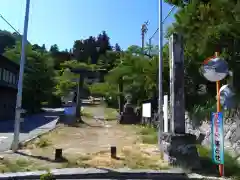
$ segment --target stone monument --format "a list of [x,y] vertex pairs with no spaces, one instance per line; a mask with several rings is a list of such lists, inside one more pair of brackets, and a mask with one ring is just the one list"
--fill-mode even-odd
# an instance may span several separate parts
[[140,123],[139,115],[138,117],[136,113],[135,113],[133,104],[131,103],[132,99],[132,97],[130,94],[126,95],[125,100],[126,98],[126,102],[123,109],[123,113],[121,115],[119,123],[122,124],[136,124]]
[[200,161],[197,150],[196,145],[197,143],[195,135],[185,133],[185,113],[184,90],[184,64],[183,51],[182,36],[177,34],[173,34],[170,39],[169,43],[170,57],[170,109],[171,119],[170,117],[171,125],[170,132],[163,134],[161,138],[162,148],[164,156],[164,159],[168,161],[172,165],[178,166],[189,169],[200,169]]

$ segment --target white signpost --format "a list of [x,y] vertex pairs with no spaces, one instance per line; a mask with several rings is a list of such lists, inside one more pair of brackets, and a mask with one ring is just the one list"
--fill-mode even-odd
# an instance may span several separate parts
[[143,103],[142,106],[142,117],[147,118],[151,118],[151,103]]

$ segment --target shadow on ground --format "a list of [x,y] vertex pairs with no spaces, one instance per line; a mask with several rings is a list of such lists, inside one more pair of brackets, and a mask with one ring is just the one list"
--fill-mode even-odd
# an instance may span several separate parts
[[78,128],[76,127],[83,128],[87,127],[96,128],[103,128],[104,126],[99,123],[101,122],[97,122],[97,120],[95,124],[87,122],[87,120],[81,120],[81,122],[77,121],[75,117],[68,117],[62,116],[60,119],[59,123],[62,124],[63,124],[70,127],[74,127]]
[[114,177],[118,180],[123,179],[121,180],[128,179],[140,179],[157,180],[161,179],[172,180],[187,180],[191,178],[188,178],[187,174],[180,172],[179,171],[174,169],[169,171],[155,172],[150,172],[152,171],[146,172],[141,172],[141,170],[125,172],[124,171],[122,172],[116,171],[112,169],[104,168],[92,167],[101,170],[106,171],[107,173],[105,176],[106,180],[107,178],[111,179]]
[[82,106],[86,106],[95,107],[99,106],[101,104],[99,102],[93,103],[87,103],[89,102],[85,103],[87,102],[82,102]]
[[40,160],[42,160],[54,163],[61,162],[61,163],[66,162],[68,162],[68,160],[64,158],[58,159],[60,160],[55,160],[48,157],[41,156],[31,155],[21,152],[17,151],[16,154],[18,154],[22,156],[28,157]]

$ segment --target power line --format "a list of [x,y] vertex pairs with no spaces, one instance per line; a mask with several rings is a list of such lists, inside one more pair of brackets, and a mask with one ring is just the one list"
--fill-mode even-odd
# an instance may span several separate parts
[[18,30],[17,30],[4,18],[2,14],[0,14],[0,18],[4,20],[18,35],[21,35]]
[[[164,24],[166,20],[171,14],[176,7],[177,6],[173,6],[167,15],[163,20],[162,23]],[[158,31],[159,29],[158,27],[155,32],[153,34],[149,39],[152,39]]]

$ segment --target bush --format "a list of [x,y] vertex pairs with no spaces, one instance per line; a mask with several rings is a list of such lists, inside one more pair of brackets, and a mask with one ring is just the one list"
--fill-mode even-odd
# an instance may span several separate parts
[[149,127],[140,126],[140,128],[138,132],[141,136],[142,142],[148,144],[156,144],[158,141],[157,130],[155,128]]
[[48,139],[41,137],[43,138],[39,138],[36,142],[35,145],[40,148],[44,148],[52,144],[51,143]]
[[[212,160],[212,154],[211,149],[204,147],[199,145],[197,148],[198,148],[198,152],[200,157],[203,169],[205,170],[209,173],[214,173],[218,174],[218,169],[217,165],[214,164]],[[240,165],[236,159],[237,158],[232,157],[228,152],[225,152],[224,159],[225,160],[224,164],[225,172],[225,176],[233,176],[240,177]]]
[[52,174],[48,171],[47,173],[40,176],[40,180],[54,180],[57,178],[54,178],[53,174]]

